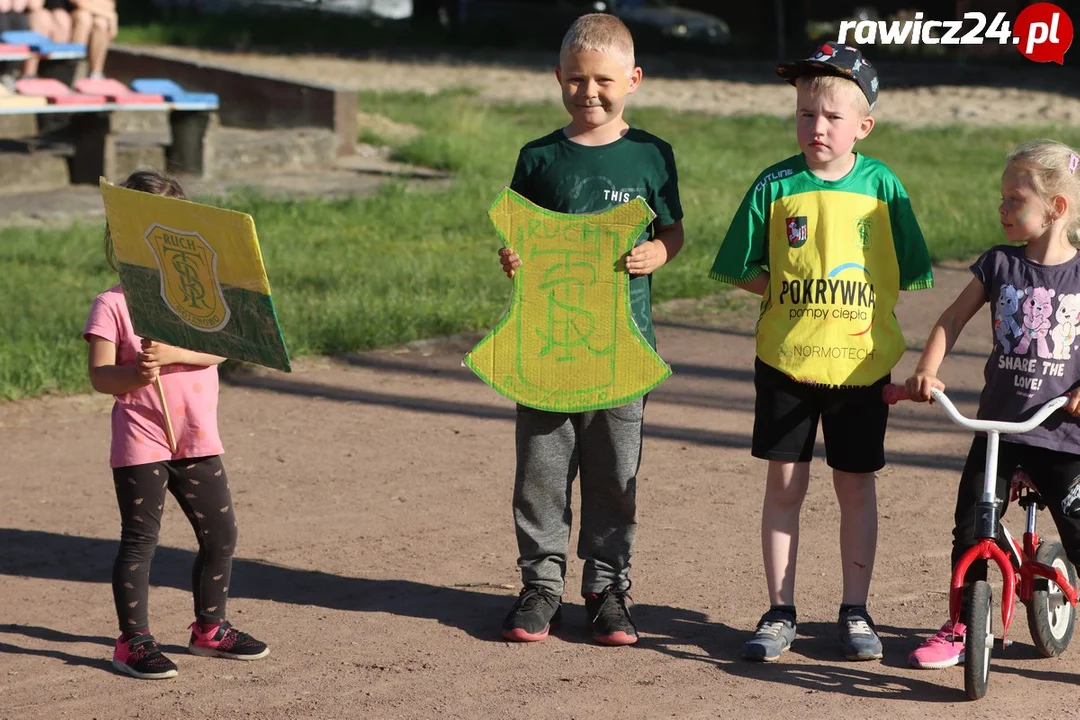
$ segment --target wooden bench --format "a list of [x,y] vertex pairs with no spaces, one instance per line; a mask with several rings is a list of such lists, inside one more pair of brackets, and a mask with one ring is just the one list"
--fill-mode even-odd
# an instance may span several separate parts
[[[164,111],[168,112],[171,140],[165,151],[170,171],[203,174],[207,135],[216,118],[219,102],[218,96],[211,93],[191,93],[169,79],[140,79],[132,83],[132,89],[112,79],[82,79],[69,86],[52,77],[18,80],[15,94],[0,86],[0,115],[32,115],[41,120],[50,116],[63,116],[70,125],[74,151],[70,164],[70,182],[96,184],[101,176],[114,178],[117,161],[116,113]],[[21,61],[33,54],[40,54],[42,58],[69,60],[81,58],[85,53],[81,46],[58,45],[32,33],[8,32],[0,34],[0,61]]]
[[0,62],[21,62],[29,58],[33,54],[29,47],[24,45],[0,42]]
[[11,55],[23,55],[19,57],[0,57],[3,61],[18,61],[28,59],[32,54],[40,57],[44,60],[80,60],[86,57],[86,47],[76,43],[57,43],[40,34],[30,31],[6,31],[0,34],[0,42],[7,46],[21,49],[21,53],[17,50],[11,51]]

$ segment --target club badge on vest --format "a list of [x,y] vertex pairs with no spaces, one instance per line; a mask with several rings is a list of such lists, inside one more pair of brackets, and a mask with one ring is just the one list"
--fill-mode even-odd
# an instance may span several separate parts
[[786,221],[787,237],[788,243],[790,248],[798,248],[803,246],[807,241],[808,237],[807,220],[807,216],[798,216],[794,217],[788,217]]

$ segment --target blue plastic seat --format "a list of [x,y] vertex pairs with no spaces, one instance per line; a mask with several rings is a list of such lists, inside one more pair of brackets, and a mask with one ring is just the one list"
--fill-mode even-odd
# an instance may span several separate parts
[[219,98],[217,94],[209,93],[188,92],[175,82],[168,79],[153,79],[146,78],[134,80],[131,84],[132,89],[138,93],[164,96],[166,100],[173,103],[196,104],[219,105]]
[[28,46],[34,52],[44,55],[59,53],[76,54],[85,55],[86,49],[83,45],[75,43],[57,43],[38,33],[30,31],[6,31],[0,34],[0,40],[7,44]]
[[38,33],[30,31],[5,31],[0,34],[0,40],[7,44],[22,45],[28,46],[33,52],[40,52],[41,46],[47,46],[55,44],[50,39]]

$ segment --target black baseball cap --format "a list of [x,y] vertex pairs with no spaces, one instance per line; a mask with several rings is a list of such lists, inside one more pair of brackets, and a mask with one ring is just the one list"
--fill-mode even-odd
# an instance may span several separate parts
[[821,46],[815,54],[808,58],[782,63],[776,66],[776,71],[779,76],[794,85],[799,77],[810,75],[833,75],[847,78],[857,83],[867,99],[871,110],[875,108],[878,90],[878,77],[876,69],[866,60],[857,48],[833,42],[827,42]]

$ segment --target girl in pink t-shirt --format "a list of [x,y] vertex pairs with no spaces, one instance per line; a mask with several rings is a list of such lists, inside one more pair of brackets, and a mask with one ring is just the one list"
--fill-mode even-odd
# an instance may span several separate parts
[[[119,550],[113,568],[112,587],[121,633],[115,645],[113,667],[141,680],[176,677],[177,666],[162,654],[148,628],[149,567],[156,548],[166,490],[174,496],[191,523],[199,544],[192,575],[195,617],[188,648],[192,654],[246,660],[263,658],[270,652],[265,644],[234,628],[226,620],[226,603],[237,530],[228,481],[220,456],[223,450],[217,430],[218,365],[225,359],[136,337],[123,290],[118,285],[96,297],[83,335],[89,344],[89,375],[94,390],[114,396],[110,461],[122,524]],[[140,171],[131,175],[120,187],[186,200],[179,183],[159,173]],[[177,451],[170,451],[161,403],[153,383],[160,378],[174,431]],[[116,268],[111,238],[106,228],[106,255],[111,267]]]

